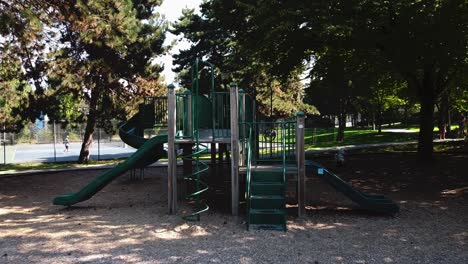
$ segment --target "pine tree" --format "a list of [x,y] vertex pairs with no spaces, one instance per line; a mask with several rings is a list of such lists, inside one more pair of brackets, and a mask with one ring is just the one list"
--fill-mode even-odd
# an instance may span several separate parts
[[11,3],[0,1],[0,16],[4,18],[0,24],[0,33],[7,40],[11,40],[18,49],[22,65],[25,70],[25,80],[33,82],[33,90],[29,95],[28,106],[22,114],[33,120],[42,111],[52,119],[65,122],[85,120],[87,125],[78,162],[87,162],[89,158],[89,148],[92,142],[92,136],[97,125],[103,126],[111,130],[110,119],[118,117],[125,120],[128,107],[139,100],[144,95],[151,95],[162,87],[159,74],[163,69],[152,60],[166,51],[163,46],[167,24],[154,9],[161,4],[161,0],[74,0],[70,1],[60,0],[18,0]]

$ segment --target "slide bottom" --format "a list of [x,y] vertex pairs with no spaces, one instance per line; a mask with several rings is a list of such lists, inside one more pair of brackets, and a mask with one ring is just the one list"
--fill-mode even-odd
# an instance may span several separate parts
[[388,198],[384,196],[380,195],[372,195],[364,193],[354,188],[349,184],[331,172],[327,170],[321,165],[318,163],[310,161],[306,161],[306,173],[311,174],[317,175],[324,180],[338,191],[346,196],[356,203],[362,208],[369,211],[391,215],[396,215],[399,211],[399,206],[395,202]]

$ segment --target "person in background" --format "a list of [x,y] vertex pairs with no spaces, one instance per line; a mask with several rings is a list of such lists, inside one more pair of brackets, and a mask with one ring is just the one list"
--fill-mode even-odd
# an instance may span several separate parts
[[69,152],[69,142],[70,144],[69,138],[67,135],[64,141],[64,143],[65,147],[64,152]]
[[461,113],[458,121],[459,131],[459,137],[464,138],[466,134],[465,133],[465,124],[467,120],[464,114],[462,113]]

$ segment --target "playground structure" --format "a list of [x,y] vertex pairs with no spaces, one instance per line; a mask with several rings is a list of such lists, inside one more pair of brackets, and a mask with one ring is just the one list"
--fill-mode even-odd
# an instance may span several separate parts
[[[78,192],[56,197],[53,204],[69,206],[88,199],[126,171],[146,166],[165,156],[163,146],[167,143],[168,173],[168,214],[176,214],[178,207],[177,162],[179,149],[184,151],[180,157],[184,162],[184,167],[189,173],[183,178],[194,185],[194,191],[185,197],[196,205],[193,212],[182,217],[187,220],[200,220],[200,214],[210,209],[201,196],[208,190],[209,182],[204,181],[202,176],[210,167],[199,157],[211,147],[211,162],[213,166],[216,162],[216,154],[220,155],[229,149],[230,156],[231,210],[232,215],[238,215],[241,196],[246,198],[246,221],[248,229],[286,230],[286,179],[295,179],[297,183],[296,197],[299,217],[305,215],[305,185],[306,175],[317,175],[364,209],[381,213],[393,215],[399,211],[399,207],[392,201],[384,196],[370,195],[360,192],[320,165],[311,161],[305,162],[304,137],[304,113],[299,112],[294,119],[270,122],[257,120],[255,101],[231,82],[229,92],[214,86],[214,66],[208,62],[196,60],[192,67],[192,88],[182,93],[177,93],[174,85],[169,85],[167,97],[149,98],[140,106],[138,114],[120,126],[119,134],[124,142],[138,150],[127,160],[98,177]],[[200,70],[209,69],[210,77],[210,94],[201,94],[199,84]],[[149,139],[144,138],[144,129],[156,127],[167,127],[167,134],[157,135]],[[241,187],[245,187],[245,195],[241,191]]]

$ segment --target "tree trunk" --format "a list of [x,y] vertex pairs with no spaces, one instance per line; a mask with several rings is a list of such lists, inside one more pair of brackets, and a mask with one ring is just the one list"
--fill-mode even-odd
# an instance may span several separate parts
[[97,113],[99,93],[99,88],[94,88],[91,95],[89,109],[89,113],[87,119],[86,126],[80,153],[78,160],[78,163],[88,163],[90,159],[90,148],[93,141],[93,134],[95,130],[97,119]]
[[442,93],[440,97],[441,99],[440,101],[439,118],[440,125],[445,125],[447,129],[446,133],[450,133],[450,122],[449,113],[450,109],[449,99],[449,95],[448,91],[446,91]]
[[381,134],[382,132],[382,126],[383,120],[383,116],[381,111],[378,112],[377,120],[378,130],[378,134]]
[[427,73],[426,72],[419,94],[421,106],[420,115],[420,130],[418,140],[418,155],[420,159],[424,161],[428,161],[432,160],[433,156],[433,132],[434,124],[433,120],[435,100],[435,93],[433,85],[434,85]]
[[346,122],[346,113],[344,112],[340,112],[338,116],[338,132],[336,140],[338,142],[342,142],[344,139],[344,133]]
[[375,132],[376,128],[376,124],[375,111],[373,111],[372,114],[372,130],[374,130]]

